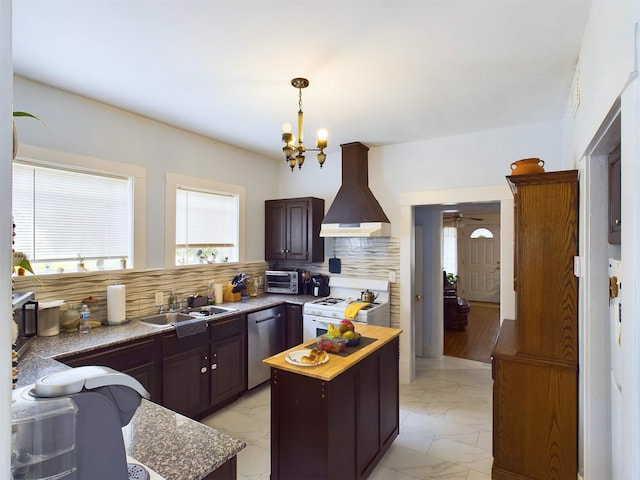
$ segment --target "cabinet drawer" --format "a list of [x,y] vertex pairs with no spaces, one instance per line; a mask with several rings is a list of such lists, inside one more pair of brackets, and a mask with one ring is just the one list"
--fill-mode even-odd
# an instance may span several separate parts
[[240,316],[235,316],[212,321],[209,325],[211,340],[215,340],[215,341],[246,333],[246,319],[245,315],[238,315]]

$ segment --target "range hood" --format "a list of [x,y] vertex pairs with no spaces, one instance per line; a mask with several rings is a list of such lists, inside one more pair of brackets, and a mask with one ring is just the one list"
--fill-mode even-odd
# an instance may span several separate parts
[[390,237],[390,222],[368,185],[368,147],[358,142],[341,144],[342,152],[342,184],[332,204],[322,222],[320,233],[320,237]]

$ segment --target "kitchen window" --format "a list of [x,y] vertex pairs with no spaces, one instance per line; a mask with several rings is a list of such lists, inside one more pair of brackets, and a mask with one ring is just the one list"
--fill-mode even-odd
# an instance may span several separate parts
[[45,149],[32,149],[35,155],[20,155],[13,164],[12,210],[15,226],[14,250],[25,253],[35,272],[40,275],[46,274],[119,269],[133,267],[134,249],[134,188],[136,173],[126,172],[127,167],[119,164],[110,170],[114,165],[110,162],[49,151]]
[[167,244],[173,246],[173,258],[171,262],[177,266],[185,265],[236,262],[241,260],[241,220],[244,209],[244,187],[168,173],[166,182],[167,202],[167,232],[174,232],[174,236],[171,240],[167,239]]

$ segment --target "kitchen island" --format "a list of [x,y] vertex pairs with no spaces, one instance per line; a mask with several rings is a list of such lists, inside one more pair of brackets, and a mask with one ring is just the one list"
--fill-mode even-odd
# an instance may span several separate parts
[[271,370],[271,480],[286,479],[363,479],[368,477],[399,433],[399,336],[403,330],[369,325],[357,326],[362,338],[360,344],[350,347],[340,354],[330,354],[327,363],[314,366],[299,366],[286,361],[291,352],[314,347],[315,341],[308,341],[264,360]]

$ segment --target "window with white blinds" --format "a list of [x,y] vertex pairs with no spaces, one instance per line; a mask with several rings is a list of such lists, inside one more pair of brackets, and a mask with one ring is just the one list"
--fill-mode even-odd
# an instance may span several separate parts
[[26,254],[37,274],[67,271],[81,262],[92,269],[121,268],[120,259],[130,258],[132,251],[133,181],[131,177],[109,175],[38,165],[13,162],[13,214],[16,227],[14,249]]
[[232,193],[198,190],[185,186],[178,186],[176,190],[176,261],[178,265],[202,263],[211,263],[231,261],[238,261],[239,204],[238,195]]

